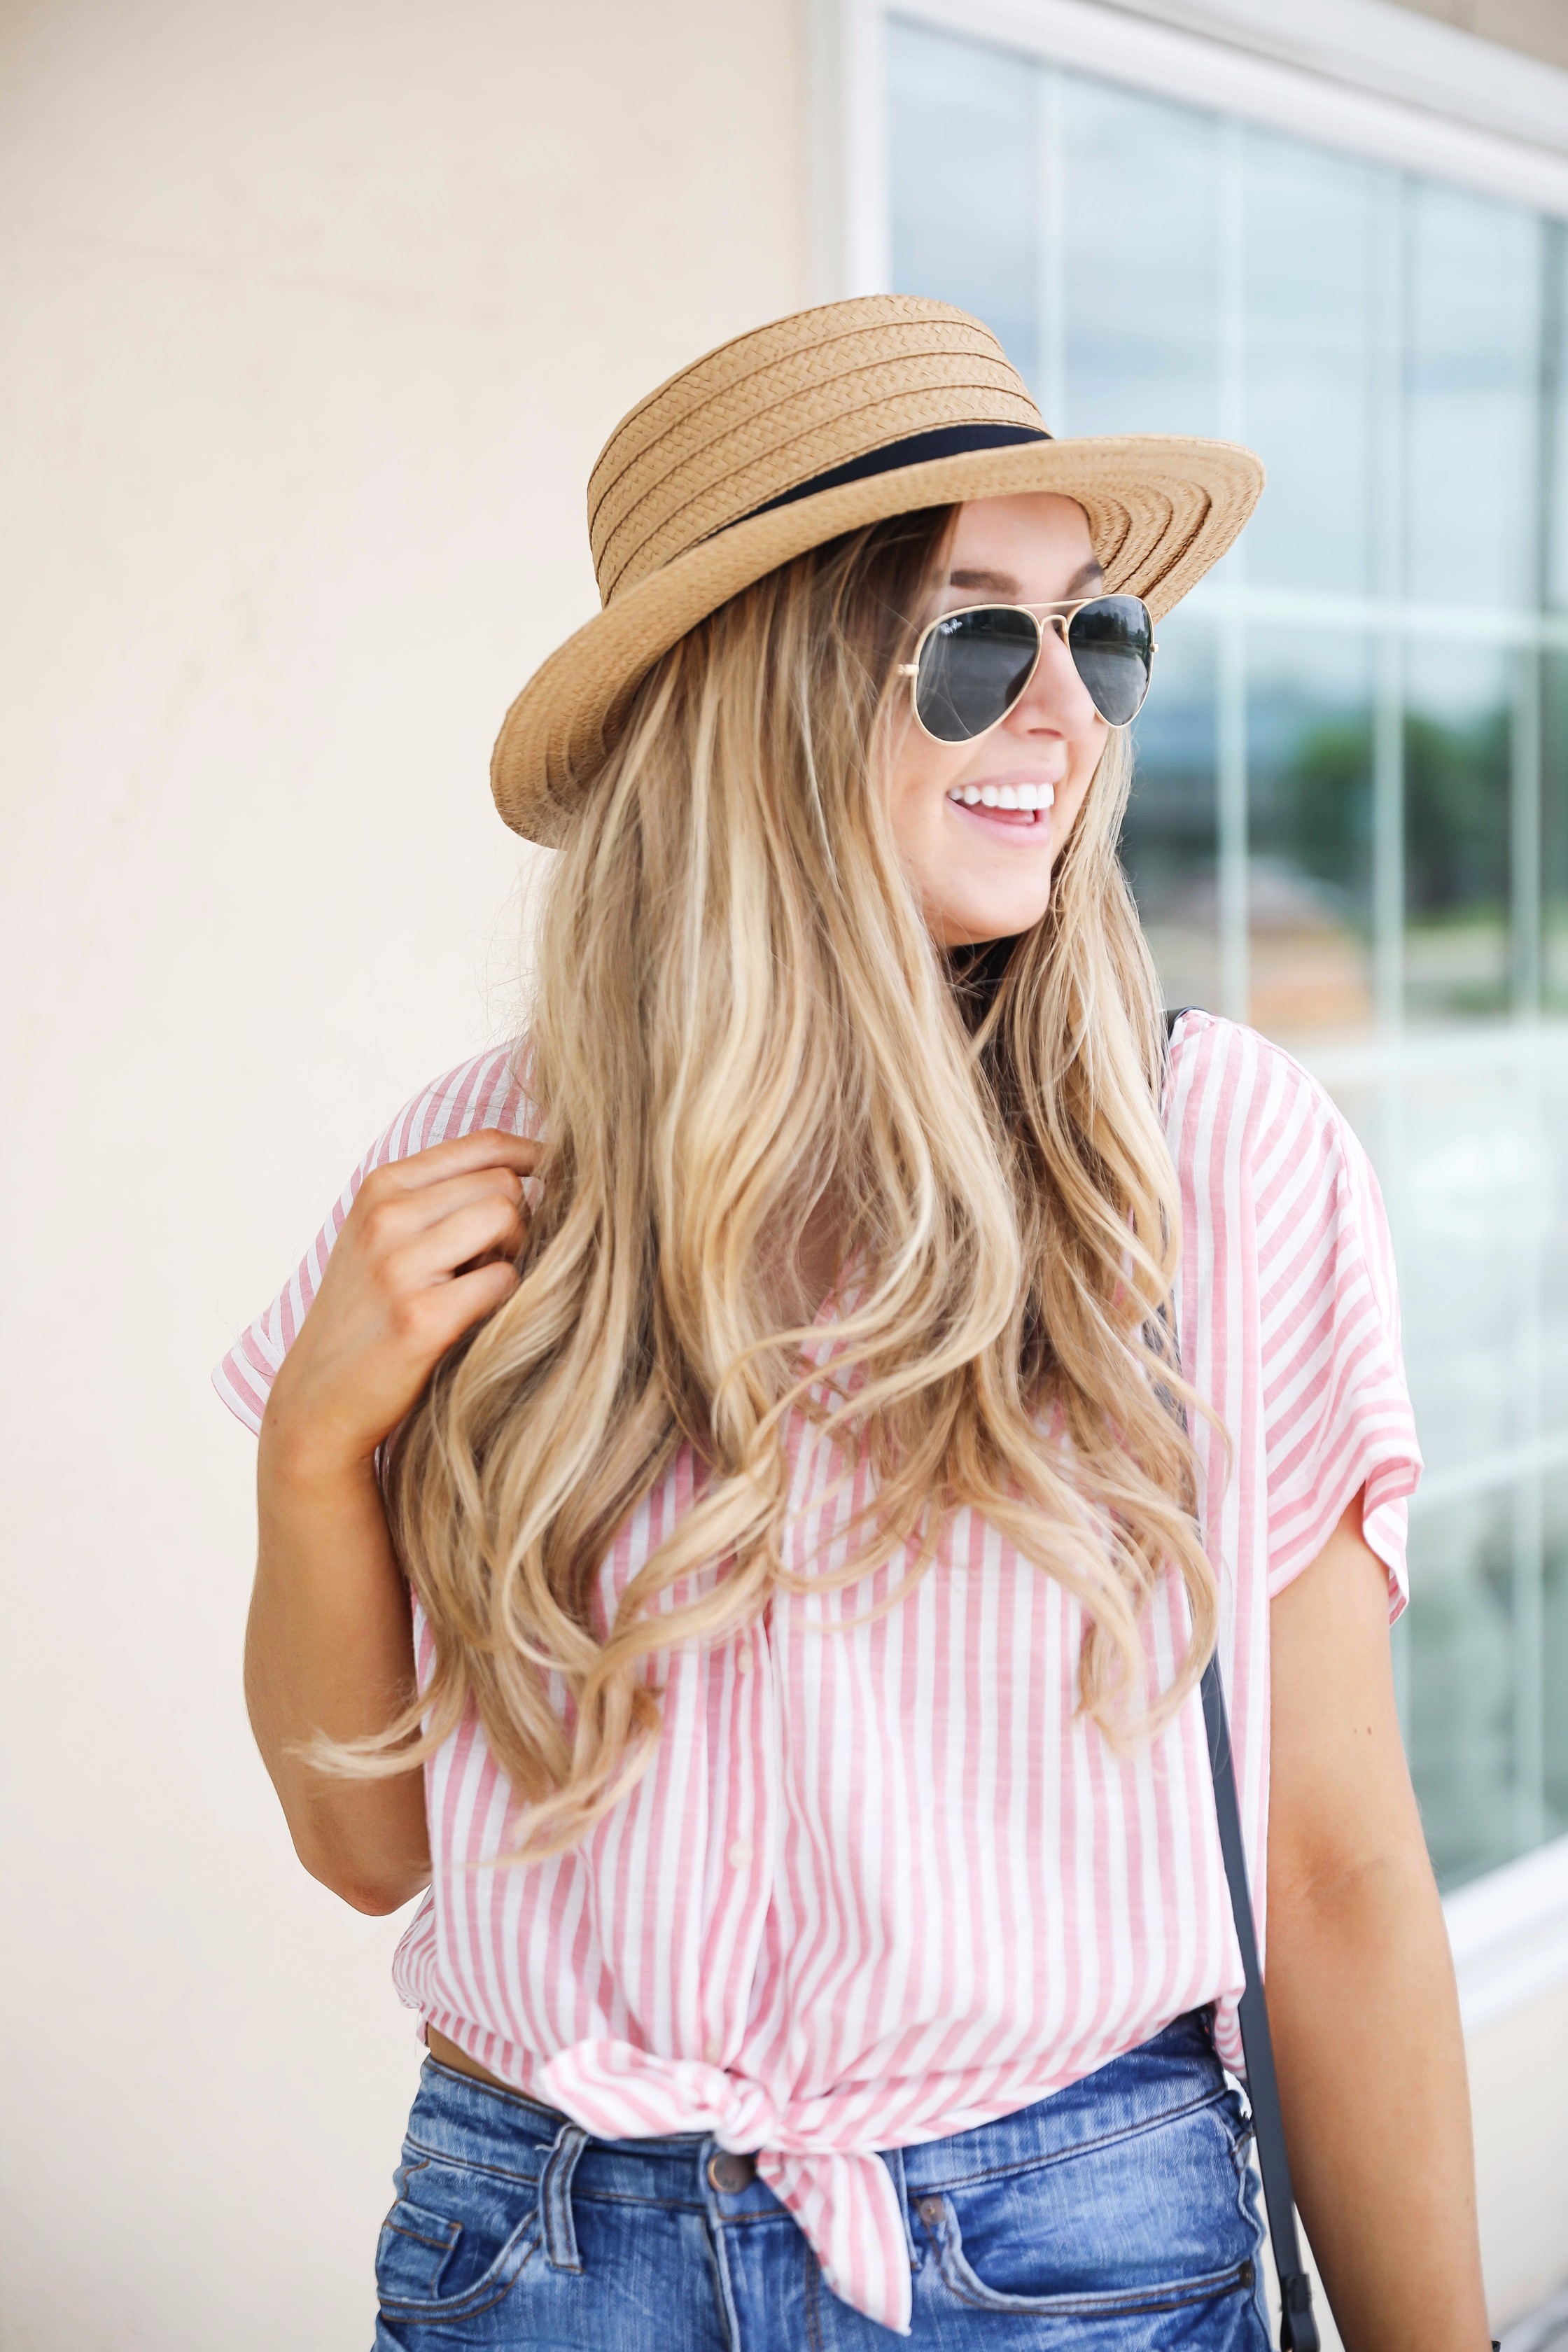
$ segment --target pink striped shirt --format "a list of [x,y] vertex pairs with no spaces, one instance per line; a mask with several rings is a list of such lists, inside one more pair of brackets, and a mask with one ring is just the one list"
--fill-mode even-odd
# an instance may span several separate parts
[[[1215,2000],[1221,2055],[1240,2068],[1234,2004],[1240,1982],[1196,1695],[1159,1738],[1120,1759],[1073,1709],[1081,1612],[975,1514],[961,1510],[919,1587],[885,1615],[850,1626],[903,1570],[898,1559],[858,1587],[776,1592],[762,1623],[721,1645],[680,1647],[653,1662],[665,1691],[664,1730],[652,1769],[576,1851],[530,1868],[485,1866],[516,1833],[514,1801],[470,1717],[426,1768],[433,1881],[399,1947],[395,1975],[403,1999],[491,2071],[607,2138],[700,2131],[747,2152],[808,2236],[834,2291],[883,2326],[909,2330],[910,2257],[891,2176],[877,2152],[982,2125],[1083,2076],[1191,2009]],[[1185,1370],[1232,1434],[1234,1470],[1201,1423],[1205,1541],[1223,1584],[1221,1643],[1260,1933],[1268,1787],[1268,1601],[1319,1552],[1349,1501],[1363,1489],[1366,1538],[1387,1568],[1394,1612],[1405,1599],[1405,1505],[1420,1466],[1402,1367],[1393,1260],[1378,1190],[1362,1149],[1314,1080],[1252,1031],[1193,1013],[1177,1026],[1164,1110],[1182,1188],[1183,1259],[1175,1308]],[[220,1394],[253,1430],[361,1180],[370,1168],[484,1125],[530,1131],[515,1055],[501,1050],[464,1065],[408,1104],[359,1166],[296,1274],[216,1371]],[[817,1428],[801,1414],[788,1432],[793,1505],[786,1564],[837,1563],[858,1495]],[[617,1593],[690,1500],[695,1464],[685,1452],[618,1536],[602,1574]],[[1156,1672],[1168,1677],[1184,1638],[1184,1599],[1173,1577],[1151,1612],[1147,1639]],[[416,1609],[416,1655],[427,1672],[431,1640]]]

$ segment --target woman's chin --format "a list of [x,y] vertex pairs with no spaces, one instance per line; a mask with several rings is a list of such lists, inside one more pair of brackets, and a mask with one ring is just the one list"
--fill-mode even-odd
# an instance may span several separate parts
[[1048,903],[1048,889],[1008,894],[1004,898],[994,893],[955,894],[944,893],[939,901],[927,897],[925,910],[928,926],[937,945],[948,948],[979,945],[999,939],[1012,938],[1032,929],[1042,919]]

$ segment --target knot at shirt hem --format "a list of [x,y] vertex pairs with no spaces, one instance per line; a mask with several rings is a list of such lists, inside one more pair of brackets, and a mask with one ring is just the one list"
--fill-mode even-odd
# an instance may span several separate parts
[[539,2070],[538,2092],[597,2138],[623,2140],[705,2132],[731,2152],[756,2154],[758,2174],[793,2216],[810,2245],[830,2291],[863,2315],[899,2335],[910,2334],[912,2315],[911,2264],[904,2212],[891,2173],[879,2152],[828,2147],[792,2126],[762,2086],[700,2061],[661,2058],[620,2040],[578,2042]]

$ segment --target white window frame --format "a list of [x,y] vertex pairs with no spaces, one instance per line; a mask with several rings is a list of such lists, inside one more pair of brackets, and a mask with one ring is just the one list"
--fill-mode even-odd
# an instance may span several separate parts
[[1568,73],[1384,0],[1315,0],[1311,12],[1286,11],[1274,0],[811,0],[813,275],[819,299],[884,289],[889,273],[883,29],[889,16],[969,35],[1054,64],[1268,126],[1568,217]]
[[[887,289],[891,277],[884,32],[890,17],[970,36],[1035,59],[1223,113],[1568,218],[1568,74],[1384,0],[1315,0],[1311,12],[1281,10],[1276,0],[810,0],[812,274],[816,299]],[[1568,1837],[1561,1838],[1462,1888],[1444,1902],[1467,2032],[1481,2032],[1568,1982]]]

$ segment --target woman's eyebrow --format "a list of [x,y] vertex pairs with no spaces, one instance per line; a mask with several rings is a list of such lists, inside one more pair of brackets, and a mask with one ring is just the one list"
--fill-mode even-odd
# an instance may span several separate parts
[[[1022,583],[1013,575],[986,568],[955,568],[949,573],[949,585],[959,589],[979,591],[1014,602],[1022,601]],[[1100,585],[1103,581],[1103,570],[1097,559],[1089,558],[1075,573],[1068,584],[1062,602],[1072,602],[1083,589]]]
[[984,568],[955,568],[949,573],[949,585],[958,588],[979,590],[1016,601],[1021,595],[1021,584],[1013,575]]

